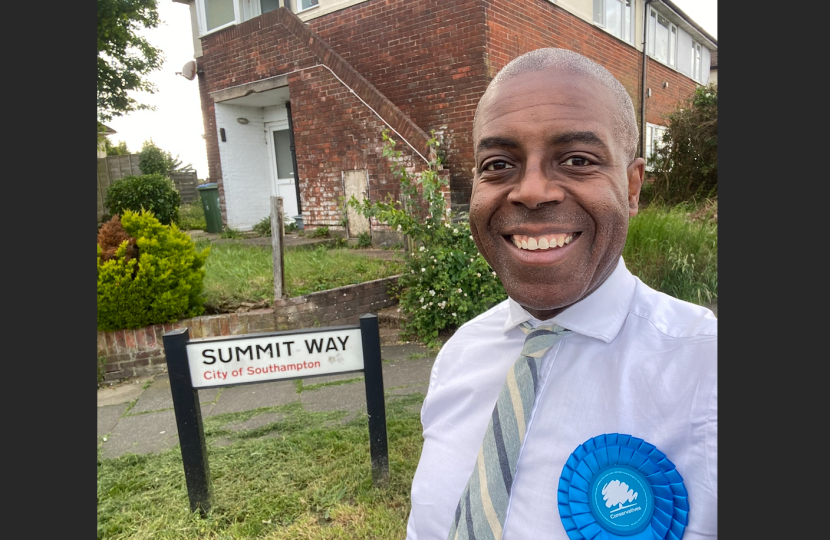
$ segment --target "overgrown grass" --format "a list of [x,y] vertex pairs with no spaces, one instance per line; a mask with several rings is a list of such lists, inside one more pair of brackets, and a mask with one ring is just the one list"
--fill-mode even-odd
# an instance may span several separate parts
[[[242,302],[255,303],[262,301],[273,302],[273,268],[271,248],[237,243],[218,243],[212,245],[206,265],[205,289],[206,295],[205,307],[209,310],[216,311],[237,306]],[[391,276],[401,272],[404,266],[400,261],[379,259],[367,257],[353,250],[319,247],[313,250],[293,250],[285,252],[285,286],[287,295],[291,297]],[[198,242],[196,247],[208,245],[204,242]]]
[[[205,430],[213,489],[213,507],[205,519],[190,513],[179,446],[159,454],[125,456],[98,461],[98,539],[241,539],[248,538],[281,539],[344,539],[399,540],[404,537],[410,505],[410,486],[422,447],[419,411],[424,395],[416,394],[405,396],[387,396],[387,426],[391,483],[385,488],[372,488],[367,419],[365,414],[341,426],[344,413],[307,413],[298,404],[205,418]],[[233,432],[224,425],[245,420],[264,412],[280,412],[283,420],[250,430]],[[221,439],[233,443],[228,446],[214,445]]]
[[199,201],[195,202],[181,205],[179,209],[179,218],[177,224],[181,230],[207,230],[206,220],[203,208]]
[[683,205],[674,207],[650,206],[631,219],[628,237],[623,254],[627,266],[631,272],[651,287],[680,299],[699,304],[704,304],[716,301],[718,294],[717,250],[717,225],[704,219],[693,221],[688,215],[696,210],[688,206]]

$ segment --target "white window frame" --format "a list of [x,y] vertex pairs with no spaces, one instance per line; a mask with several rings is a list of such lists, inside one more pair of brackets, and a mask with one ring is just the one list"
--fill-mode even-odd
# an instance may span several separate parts
[[691,67],[692,79],[701,84],[704,80],[702,67],[703,63],[702,45],[692,38],[691,57]]
[[297,13],[301,13],[319,7],[319,0],[318,1],[318,3],[302,9],[300,7],[302,0],[294,0],[296,5]]
[[223,29],[241,22],[241,7],[238,0],[232,0],[234,11],[234,19],[227,24],[207,30],[206,12],[204,0],[195,0],[200,36],[201,37]]
[[[674,69],[677,69],[678,30],[676,25],[664,15],[649,6],[649,14],[645,31],[647,32],[647,54],[655,60]],[[668,47],[666,53],[667,58],[665,62],[656,56],[656,34],[658,22],[658,17],[661,17],[667,21],[669,25],[668,32]]]
[[[652,167],[647,163],[653,153],[662,143],[662,134],[669,129],[665,126],[658,125],[646,122],[646,138],[644,146],[644,157],[646,161],[646,166],[647,170],[652,170]],[[659,134],[659,138],[655,136]],[[655,146],[656,143],[659,146]]]
[[[614,34],[610,31],[606,25],[607,11],[607,2],[616,2],[622,4],[620,29],[622,29],[625,19],[625,0],[592,0],[595,5],[598,1],[601,5],[601,20],[597,20],[597,14],[594,6],[592,9],[593,13],[592,18],[594,25],[604,30],[613,36]],[[636,25],[636,0],[630,0],[631,10],[629,34],[630,39],[626,40],[623,36],[614,36],[624,42],[634,45],[634,37]]]

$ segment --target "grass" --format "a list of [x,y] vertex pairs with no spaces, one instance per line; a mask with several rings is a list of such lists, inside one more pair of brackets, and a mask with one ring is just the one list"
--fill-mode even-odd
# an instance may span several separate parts
[[[402,396],[387,395],[387,417],[390,472],[390,484],[383,488],[372,488],[367,419],[365,414],[341,426],[345,412],[308,413],[297,404],[205,418],[204,422],[213,490],[213,507],[205,518],[190,513],[179,446],[159,454],[138,455],[130,454],[113,459],[98,459],[98,539],[235,539],[260,538],[272,540],[303,539],[344,539],[399,540],[405,536],[410,503],[409,492],[423,443],[419,414],[423,394]],[[228,423],[244,421],[264,412],[280,412],[283,419],[259,428],[236,432],[225,427]],[[233,443],[227,446],[216,445],[221,439]]]
[[623,254],[627,266],[631,272],[651,287],[680,299],[699,304],[711,303],[717,300],[718,292],[717,251],[717,225],[709,220],[699,218],[701,212],[697,209],[683,205],[674,207],[650,206],[644,209],[630,221],[628,237]]
[[[208,310],[216,312],[238,306],[241,302],[256,303],[262,301],[273,302],[273,268],[271,247],[237,243],[218,243],[212,245],[206,265],[206,275],[204,283],[206,295],[205,305]],[[285,284],[286,294],[291,297],[391,276],[403,271],[403,262],[377,259],[364,256],[354,250],[319,247],[313,250],[291,250],[285,252]],[[199,241],[196,249],[209,245],[206,241]]]
[[195,202],[181,205],[179,209],[179,218],[177,224],[181,230],[207,230],[206,220],[203,208],[199,201]]

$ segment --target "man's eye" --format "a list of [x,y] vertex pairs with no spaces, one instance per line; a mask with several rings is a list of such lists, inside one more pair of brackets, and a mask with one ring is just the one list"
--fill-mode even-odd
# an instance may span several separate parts
[[593,163],[586,158],[577,156],[567,158],[562,164],[568,166],[575,166],[580,167],[587,166]]
[[488,163],[484,166],[484,170],[491,171],[508,169],[509,168],[514,168],[513,165],[501,160],[497,160]]

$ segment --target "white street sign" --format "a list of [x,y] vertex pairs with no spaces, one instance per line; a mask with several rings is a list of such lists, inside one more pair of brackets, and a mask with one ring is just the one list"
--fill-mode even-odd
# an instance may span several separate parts
[[364,366],[361,333],[359,328],[273,335],[245,338],[234,338],[191,340],[186,347],[193,388],[224,386],[363,370]]

